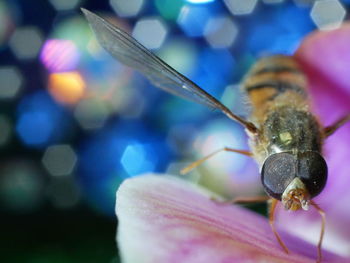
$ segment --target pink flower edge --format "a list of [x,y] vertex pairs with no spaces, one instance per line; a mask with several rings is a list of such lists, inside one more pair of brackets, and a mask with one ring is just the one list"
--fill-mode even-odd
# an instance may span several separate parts
[[[219,205],[209,199],[213,195],[204,189],[172,176],[162,176],[150,174],[129,179],[123,182],[117,193],[116,212],[119,220],[117,240],[123,263],[135,262],[142,263],[160,262],[165,263],[209,263],[218,262],[222,263],[241,262],[304,262],[315,262],[317,253],[316,247],[283,232],[279,231],[284,241],[290,249],[290,254],[283,253],[272,232],[266,218],[236,205]],[[324,251],[324,262],[346,262],[346,260]]]

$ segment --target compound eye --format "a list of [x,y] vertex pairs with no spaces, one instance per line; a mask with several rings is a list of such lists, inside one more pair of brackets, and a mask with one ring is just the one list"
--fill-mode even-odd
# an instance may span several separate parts
[[271,155],[266,159],[264,163],[261,171],[262,175],[261,179],[266,192],[272,197],[281,200],[281,197],[284,191],[290,183],[296,176],[297,170],[297,162],[296,157],[289,153],[283,152],[282,153],[278,153]]
[[323,157],[317,152],[312,152],[308,152],[300,153],[299,157],[298,172],[298,176],[302,181],[305,185],[311,197],[312,198],[318,195],[322,191],[326,184],[327,179],[328,171],[327,165]]

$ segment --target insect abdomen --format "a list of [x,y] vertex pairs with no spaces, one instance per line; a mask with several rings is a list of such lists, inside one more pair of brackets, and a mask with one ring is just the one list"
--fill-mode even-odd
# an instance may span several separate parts
[[246,92],[251,102],[252,110],[251,119],[258,125],[262,124],[268,112],[274,108],[281,106],[292,105],[298,108],[307,108],[308,106],[307,102],[306,83],[306,79],[293,58],[279,55],[281,56],[274,56],[261,59],[254,65],[247,75],[243,83]]

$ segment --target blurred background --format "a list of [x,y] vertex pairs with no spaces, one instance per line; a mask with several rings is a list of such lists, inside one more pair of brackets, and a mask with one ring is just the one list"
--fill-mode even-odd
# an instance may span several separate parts
[[[116,189],[124,179],[148,172],[179,174],[179,170],[190,162],[225,146],[241,149],[248,149],[246,137],[242,128],[218,112],[213,112],[202,106],[173,97],[151,86],[145,78],[111,58],[98,44],[80,11],[80,7],[84,7],[102,16],[125,30],[179,71],[218,98],[236,113],[246,116],[247,108],[239,90],[239,81],[252,63],[260,56],[275,53],[292,54],[306,34],[316,29],[327,30],[339,27],[348,16],[350,1],[324,0],[186,0],[112,0],[108,1],[76,0],[0,0],[0,209],[1,215],[0,262],[49,262],[119,262],[115,239],[117,221],[114,210]],[[230,153],[221,153],[183,178],[199,183],[224,196],[257,194],[261,190],[257,166],[246,157]]]

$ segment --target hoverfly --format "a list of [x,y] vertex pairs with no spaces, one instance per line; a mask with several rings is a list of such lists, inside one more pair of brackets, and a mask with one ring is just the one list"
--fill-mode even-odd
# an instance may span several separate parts
[[[327,165],[322,155],[322,147],[324,140],[350,119],[349,113],[328,127],[323,127],[311,112],[307,96],[307,83],[304,75],[292,57],[286,56],[273,56],[264,58],[257,62],[243,80],[243,88],[251,102],[252,112],[248,121],[230,111],[227,107],[187,78],[174,69],[147,49],[131,36],[90,11],[82,9],[101,46],[122,63],[141,72],[157,87],[176,95],[220,111],[233,120],[241,124],[245,129],[249,137],[250,151],[227,148],[221,149],[193,163],[181,171],[185,173],[194,168],[218,152],[227,151],[243,154],[254,158],[260,167],[262,184],[268,196],[254,199],[256,201],[269,200],[269,221],[274,234],[284,251],[288,253],[288,250],[274,227],[274,214],[279,200],[287,210],[308,210],[310,204],[320,213],[322,219],[321,231],[318,245],[318,263],[322,258],[321,249],[325,226],[325,213],[312,199],[320,193],[326,185],[327,177]],[[243,199],[235,201],[248,201]]]

